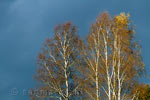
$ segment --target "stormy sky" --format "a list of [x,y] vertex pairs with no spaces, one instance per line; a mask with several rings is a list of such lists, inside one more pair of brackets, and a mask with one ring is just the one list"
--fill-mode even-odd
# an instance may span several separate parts
[[[107,11],[113,16],[122,12],[130,13],[132,22],[136,25],[136,39],[139,40],[142,47],[142,53],[143,59],[145,63],[148,75],[150,75],[150,15],[150,0],[0,0],[0,100],[29,100],[29,97],[22,92],[26,92],[29,89],[35,87],[36,82],[33,78],[37,68],[36,59],[38,53],[41,49],[43,43],[46,37],[49,37],[53,35],[53,29],[56,24],[61,24],[71,20],[74,25],[78,26],[79,35],[85,38],[85,37],[88,32],[90,25],[95,21],[97,16],[103,11]],[[12,95],[11,92],[12,89],[16,89],[18,91],[17,95]],[[150,78],[146,79],[141,79],[141,81],[146,83],[150,83]]]

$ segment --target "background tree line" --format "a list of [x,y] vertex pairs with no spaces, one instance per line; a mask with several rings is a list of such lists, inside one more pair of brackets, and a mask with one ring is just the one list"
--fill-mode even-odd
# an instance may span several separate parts
[[139,81],[140,77],[145,74],[144,65],[141,55],[141,47],[135,39],[135,35],[134,26],[129,19],[129,14],[121,13],[113,17],[111,17],[106,11],[97,17],[96,22],[92,24],[89,32],[87,36],[85,41],[77,35],[77,27],[68,22],[62,25],[57,25],[54,30],[54,38],[47,38],[43,45],[42,52],[39,53],[38,58],[38,68],[37,73],[34,78],[39,81],[40,84],[34,89],[31,94],[31,100],[149,100],[150,96],[150,87],[144,84],[140,84]]

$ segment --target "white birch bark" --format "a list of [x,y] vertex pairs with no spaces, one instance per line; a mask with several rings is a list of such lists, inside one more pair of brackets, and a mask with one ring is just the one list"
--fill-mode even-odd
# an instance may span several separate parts
[[121,53],[120,48],[121,50],[120,43],[120,38],[119,36],[118,43],[118,100],[120,100],[121,96],[120,98],[121,94],[121,87],[122,89],[121,84],[120,71],[121,64],[120,63],[121,58],[120,57],[120,51]]
[[67,54],[66,55],[67,51],[67,46],[65,46],[69,44],[66,44],[67,40],[66,41],[67,36],[66,38],[67,34],[68,33],[65,33],[63,47],[62,45],[63,50],[64,64],[64,68],[65,78],[66,92],[66,96],[65,100],[69,100],[69,91],[68,78],[67,71],[68,67],[68,63]]
[[108,60],[108,45],[107,41],[108,37],[108,30],[105,37],[105,34],[103,33],[104,42],[104,46],[105,58],[105,64],[106,68],[107,80],[108,94],[108,100],[111,100],[111,80],[109,71]]
[[117,100],[116,99],[116,67],[115,69],[116,65],[116,57],[117,49],[116,51],[117,47],[117,35],[115,36],[114,34],[114,42],[113,47],[114,45],[113,50],[113,67],[112,65],[113,69],[112,71],[113,75],[113,86],[112,84],[113,92],[113,99]]

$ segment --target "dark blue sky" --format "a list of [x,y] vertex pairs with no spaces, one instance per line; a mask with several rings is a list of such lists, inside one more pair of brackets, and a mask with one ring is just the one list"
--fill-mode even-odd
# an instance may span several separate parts
[[[76,26],[77,24],[80,36],[85,37],[89,29],[91,23],[93,23],[99,14],[104,11],[108,11],[112,16],[121,12],[130,13],[131,19],[135,25],[137,34],[136,35],[138,41],[139,39],[142,46],[142,54],[146,67],[149,76],[150,74],[150,16],[150,0],[0,0],[0,100],[28,100],[30,97],[23,95],[23,90],[25,91],[30,88],[34,87],[35,83],[33,76],[35,73],[37,67],[36,64],[36,57],[38,52],[39,52],[46,37],[52,36],[53,29],[56,24],[63,23],[69,20],[73,22]],[[10,95],[10,91],[13,87],[19,90],[19,94],[15,96]],[[146,80],[143,79],[141,80],[147,83],[150,83],[150,78]]]

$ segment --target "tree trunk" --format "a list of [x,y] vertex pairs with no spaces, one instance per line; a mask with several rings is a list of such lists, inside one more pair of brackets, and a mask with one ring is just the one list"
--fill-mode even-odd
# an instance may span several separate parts
[[96,70],[96,95],[97,99],[95,100],[99,100],[99,91],[98,80],[98,76],[97,67]]

